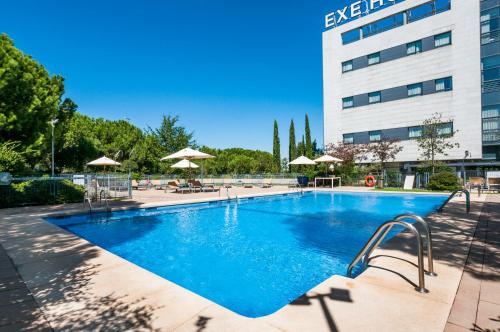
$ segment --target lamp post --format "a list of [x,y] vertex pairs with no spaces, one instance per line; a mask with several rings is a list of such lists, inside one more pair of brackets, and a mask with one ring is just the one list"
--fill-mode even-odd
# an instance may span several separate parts
[[467,158],[471,156],[470,151],[466,150],[464,156],[462,166],[462,176],[464,187],[466,183],[465,163],[466,159]]
[[54,177],[55,164],[54,161],[54,131],[55,125],[58,121],[57,117],[56,119],[51,120],[50,122],[52,126],[52,133],[51,152],[51,176]]

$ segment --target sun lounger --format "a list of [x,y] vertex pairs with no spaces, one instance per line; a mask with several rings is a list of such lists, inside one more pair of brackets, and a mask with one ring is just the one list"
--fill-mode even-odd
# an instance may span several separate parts
[[500,191],[500,177],[489,177],[487,181],[488,189],[489,190],[495,190]]
[[253,188],[253,184],[251,179],[244,179],[242,182],[243,187],[246,188]]
[[138,190],[146,190],[150,188],[150,184],[149,180],[140,180],[137,187]]
[[272,186],[272,179],[266,179],[262,180],[262,181],[260,185],[261,188],[271,188]]
[[190,185],[186,184],[180,184],[179,181],[175,180],[176,181],[172,181],[168,182],[167,187],[169,189],[174,190],[171,192],[178,193],[182,193],[182,194],[186,193],[190,192],[189,193],[193,191]]
[[215,186],[211,184],[203,184],[199,181],[197,180],[193,180],[189,182],[193,188],[196,188],[203,192],[214,192],[220,190],[219,188],[215,188]]

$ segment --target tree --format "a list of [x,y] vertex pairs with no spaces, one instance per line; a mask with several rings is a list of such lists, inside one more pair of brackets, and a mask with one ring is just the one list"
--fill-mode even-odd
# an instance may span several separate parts
[[297,156],[305,156],[306,152],[305,145],[304,135],[303,135],[301,140],[297,145]]
[[370,144],[367,149],[372,155],[374,159],[380,162],[381,169],[382,173],[385,169],[386,162],[393,160],[399,152],[401,152],[403,148],[400,144],[400,141],[395,139],[381,139],[380,141]]
[[152,134],[156,137],[166,153],[173,153],[178,151],[189,146],[194,146],[197,144],[193,138],[194,134],[193,132],[187,132],[186,128],[177,124],[179,120],[179,116],[164,115],[160,127],[154,130],[149,128]]
[[280,145],[280,141],[279,137],[278,124],[276,120],[274,120],[273,144],[273,159],[274,171],[276,172],[280,172],[281,170],[281,166]]
[[422,132],[419,138],[417,138],[417,144],[423,158],[429,163],[433,174],[437,165],[436,158],[441,155],[444,156],[448,155],[447,151],[451,149],[459,147],[459,143],[453,142],[449,142],[449,140],[457,131],[450,130],[447,133],[446,128],[446,123],[452,122],[452,119],[443,119],[441,113],[435,113],[432,117],[425,120],[422,125]]
[[[289,161],[293,161],[297,156],[297,150],[295,134],[295,132],[294,123],[293,118],[290,123],[289,134]],[[291,172],[293,167],[291,164],[289,167],[289,171]]]
[[15,142],[7,142],[3,143],[0,143],[0,172],[4,172],[17,173],[24,170],[26,161],[22,153],[18,151],[19,147],[19,143]]
[[17,141],[21,150],[29,163],[33,165],[49,150],[50,132],[49,121],[57,117],[61,104],[61,97],[64,93],[63,77],[59,76],[50,76],[43,66],[15,47],[13,42],[6,34],[0,34],[0,141]]
[[307,156],[309,158],[313,158],[313,147],[312,143],[311,134],[310,128],[308,115],[306,113],[305,118],[305,156]]
[[326,153],[332,156],[343,160],[343,163],[354,163],[357,161],[362,161],[366,159],[367,146],[362,144],[352,144],[341,142],[335,144],[331,143],[326,145],[325,150]]

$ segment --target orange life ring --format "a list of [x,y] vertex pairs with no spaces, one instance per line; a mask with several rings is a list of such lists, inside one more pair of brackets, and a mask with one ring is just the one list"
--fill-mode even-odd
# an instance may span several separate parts
[[367,175],[369,176],[365,176],[365,186],[370,187],[374,187],[376,182],[375,181],[375,177],[372,175]]

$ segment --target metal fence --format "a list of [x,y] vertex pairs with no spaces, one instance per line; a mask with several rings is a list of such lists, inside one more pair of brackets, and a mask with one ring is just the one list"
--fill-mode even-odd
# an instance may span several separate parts
[[30,205],[40,205],[66,203],[82,202],[85,197],[89,197],[94,200],[105,198],[113,199],[124,198],[131,198],[132,191],[130,178],[126,175],[106,174],[108,175],[92,174],[66,174],[53,177],[13,177],[9,184],[0,185],[0,208]]

